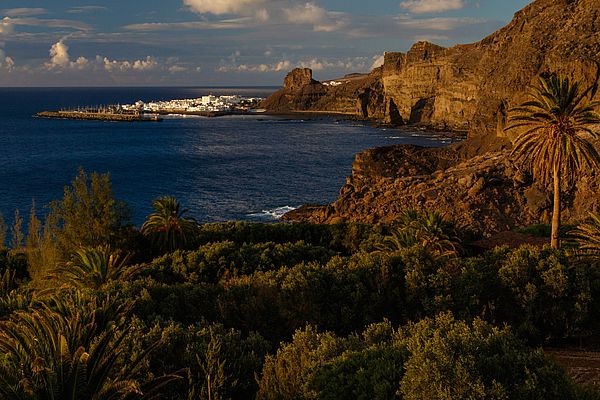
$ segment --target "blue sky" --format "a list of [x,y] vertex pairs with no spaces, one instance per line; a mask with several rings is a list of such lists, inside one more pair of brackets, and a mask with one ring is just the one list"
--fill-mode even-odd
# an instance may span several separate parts
[[514,13],[528,4],[529,0],[301,0],[106,0],[102,1],[48,0],[0,0],[0,86],[138,86],[185,85],[204,86],[227,85],[279,85],[287,72],[296,66],[311,67],[317,79],[329,79],[353,72],[367,72],[377,63],[384,51],[407,51],[414,41],[427,40],[446,46],[477,41],[509,22]]

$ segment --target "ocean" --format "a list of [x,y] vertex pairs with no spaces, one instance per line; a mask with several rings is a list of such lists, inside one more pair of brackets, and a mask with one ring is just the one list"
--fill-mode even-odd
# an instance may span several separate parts
[[110,173],[115,197],[129,204],[133,223],[139,226],[151,211],[152,200],[163,195],[173,195],[189,210],[189,214],[204,223],[231,220],[274,221],[283,213],[304,204],[325,204],[334,201],[351,169],[354,154],[368,148],[397,144],[414,144],[426,146],[444,146],[450,141],[438,134],[407,130],[385,129],[366,124],[329,118],[310,119],[260,116],[235,116],[215,118],[189,117],[168,117],[159,123],[138,122],[134,123],[38,119],[33,117],[36,112],[69,107],[197,97],[211,93],[216,95],[235,94],[251,97],[265,97],[274,92],[275,88],[0,88],[0,210],[9,224],[16,208],[27,218],[33,198],[41,215],[45,214],[49,202],[62,197],[63,189],[75,176],[80,167],[89,172]]

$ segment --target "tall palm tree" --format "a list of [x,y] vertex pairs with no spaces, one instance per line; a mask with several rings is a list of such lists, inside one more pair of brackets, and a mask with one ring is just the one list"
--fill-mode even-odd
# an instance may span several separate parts
[[153,205],[155,212],[149,215],[141,229],[141,233],[148,237],[163,251],[172,251],[187,246],[194,240],[197,229],[197,224],[194,219],[185,217],[189,210],[182,208],[180,203],[172,196],[165,196],[154,200]]
[[83,286],[97,289],[110,281],[121,280],[127,280],[136,276],[144,267],[143,265],[133,266],[128,266],[129,255],[122,256],[117,252],[113,252],[108,246],[102,246],[98,247],[87,247],[79,249],[74,255],[73,260],[58,268],[51,273],[51,276],[59,280],[74,284],[77,286]]
[[554,199],[553,208],[551,245],[555,248],[559,248],[559,233],[561,213],[560,197],[563,178],[569,183],[583,167],[597,167],[600,163],[600,157],[592,142],[593,139],[600,139],[600,134],[591,129],[591,125],[600,123],[600,116],[594,110],[600,103],[591,101],[587,98],[593,87],[582,90],[579,82],[571,80],[567,77],[559,77],[553,74],[547,77],[540,77],[538,86],[532,87],[529,94],[530,100],[511,110],[510,121],[512,122],[506,129],[524,128],[524,130],[514,141],[512,155],[516,161],[532,172],[533,176],[546,185],[553,183]]

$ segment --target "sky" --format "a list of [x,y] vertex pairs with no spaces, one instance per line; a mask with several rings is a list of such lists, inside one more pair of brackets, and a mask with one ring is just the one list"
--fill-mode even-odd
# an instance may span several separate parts
[[426,40],[445,46],[476,42],[509,22],[514,14],[528,4],[528,0],[191,0],[0,0],[0,86],[245,86],[280,85],[287,72],[296,67],[311,67],[317,80],[331,79],[355,72],[367,72],[380,64],[385,51],[407,51],[415,41]]

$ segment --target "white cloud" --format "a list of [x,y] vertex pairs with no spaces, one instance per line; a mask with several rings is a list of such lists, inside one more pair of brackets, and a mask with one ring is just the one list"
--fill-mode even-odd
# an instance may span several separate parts
[[385,55],[386,54],[380,54],[382,55],[377,55],[373,57],[373,63],[371,67],[371,70],[378,68],[384,65]]
[[64,42],[62,38],[59,42],[53,44],[49,52],[50,56],[50,61],[46,64],[48,69],[59,68],[65,68],[70,66],[69,48]]
[[88,6],[81,6],[73,7],[67,11],[68,13],[75,14],[91,13],[96,12],[106,11],[108,7],[94,5],[90,5]]
[[184,4],[189,7],[193,11],[202,14],[208,13],[217,15],[228,14],[234,14],[251,15],[262,11],[261,6],[267,0],[184,0]]
[[467,17],[454,18],[450,17],[422,18],[415,19],[411,18],[407,18],[403,16],[399,16],[397,19],[397,23],[406,29],[425,31],[450,31],[462,27],[484,23],[487,21],[482,19]]
[[181,22],[167,23],[145,23],[126,25],[124,28],[129,30],[146,32],[159,31],[184,30],[203,30],[238,29],[251,27],[257,24],[245,16],[244,18],[240,18],[224,20],[214,22],[204,21]]
[[6,17],[0,21],[0,39],[13,33],[14,29],[14,25],[12,23],[11,19]]
[[[196,13],[217,15],[232,14],[249,18],[256,23],[266,23],[270,21],[277,23],[284,21],[297,25],[307,25],[312,26],[313,30],[319,32],[331,32],[339,30],[348,24],[347,14],[329,11],[319,6],[314,2],[300,2],[296,0],[184,0],[184,4]],[[216,24],[213,22],[203,22],[203,24]]]
[[407,0],[400,3],[400,7],[405,9],[412,13],[418,14],[425,13],[437,13],[446,11],[462,9],[465,5],[464,0]]
[[216,67],[216,71],[224,73],[229,72],[250,72],[259,73],[278,72],[290,70],[292,63],[288,60],[283,60],[279,62],[274,64],[261,64],[251,65],[247,64],[233,65],[224,65],[217,68]]
[[32,26],[36,27],[59,28],[64,28],[76,30],[81,31],[91,31],[92,27],[85,23],[79,21],[59,19],[51,19],[29,18],[11,18],[5,17],[3,21],[11,24],[17,26]]
[[216,72],[226,73],[231,72],[246,73],[250,72],[255,73],[286,72],[296,67],[313,69],[313,71],[332,70],[350,71],[353,72],[365,71],[369,65],[369,59],[365,57],[357,57],[340,60],[332,60],[314,58],[295,62],[288,60],[282,60],[277,63],[271,64],[238,64],[234,63],[224,64],[216,68]]
[[158,62],[153,58],[147,55],[146,59],[142,60],[137,60],[132,63],[132,69],[140,71],[147,71],[157,69],[158,65]]
[[304,4],[296,5],[289,8],[284,8],[283,13],[287,21],[293,24],[299,24],[312,25],[314,30],[320,32],[330,32],[338,30],[348,23],[344,19],[344,14],[338,13],[330,12],[319,6],[314,3],[306,3]]
[[[155,58],[148,56],[144,59],[140,59],[132,61],[126,60],[112,60],[107,57],[103,57],[98,54],[93,61],[81,56],[72,62],[69,52],[69,47],[65,42],[65,37],[58,42],[53,44],[49,52],[50,57],[49,61],[45,63],[46,70],[55,70],[60,71],[69,69],[84,70],[91,69],[95,70],[102,69],[109,72],[141,71],[149,71],[161,69],[161,66]],[[169,65],[164,68],[168,69]]]
[[0,14],[2,14],[8,17],[17,17],[30,16],[46,14],[48,11],[44,8],[14,8],[8,9],[0,10]]
[[188,68],[178,65],[172,65],[174,66],[170,66],[168,69],[169,72],[174,74],[177,73],[187,72],[188,70]]
[[0,68],[2,68],[8,70],[9,72],[13,70],[15,66],[15,64],[12,58],[7,56],[4,50],[0,48]]

